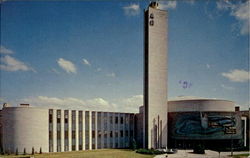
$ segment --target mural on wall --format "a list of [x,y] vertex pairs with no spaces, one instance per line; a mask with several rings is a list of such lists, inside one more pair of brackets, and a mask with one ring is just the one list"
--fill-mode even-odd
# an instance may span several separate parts
[[171,136],[175,138],[186,139],[231,139],[231,138],[235,139],[239,139],[240,137],[240,130],[241,132],[240,123],[240,118],[236,115],[229,113],[225,114],[221,113],[214,113],[198,112],[195,112],[191,113],[177,113],[171,114],[171,128]]

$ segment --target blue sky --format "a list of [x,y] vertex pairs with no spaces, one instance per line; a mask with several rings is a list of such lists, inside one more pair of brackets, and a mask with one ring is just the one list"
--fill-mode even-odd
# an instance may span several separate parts
[[[29,103],[35,106],[50,106],[68,108],[75,108],[110,111],[137,111],[142,102],[143,86],[143,11],[149,3],[145,1],[57,1],[4,1],[1,5],[1,48],[0,71],[1,75],[0,90],[0,104],[7,102],[14,106],[20,103]],[[168,49],[168,98],[173,98],[179,96],[194,96],[225,99],[234,101],[245,109],[249,106],[249,9],[249,1],[201,1],[188,0],[184,1],[165,1],[160,4],[161,9],[168,10],[169,14],[168,25],[169,38]]]

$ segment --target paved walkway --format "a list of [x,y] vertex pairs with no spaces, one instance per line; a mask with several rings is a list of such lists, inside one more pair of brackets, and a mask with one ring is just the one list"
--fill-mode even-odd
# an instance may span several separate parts
[[[175,154],[168,154],[168,158],[230,158],[231,152],[222,152],[221,151],[220,156],[218,152],[210,150],[206,150],[205,153],[206,154],[194,154],[192,151],[194,150],[177,150],[179,151]],[[233,155],[248,153],[250,152],[233,152]],[[153,158],[165,158],[165,155],[158,155]]]

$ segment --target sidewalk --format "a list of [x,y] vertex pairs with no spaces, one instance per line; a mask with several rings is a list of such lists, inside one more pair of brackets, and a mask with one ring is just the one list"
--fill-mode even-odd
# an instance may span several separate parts
[[[206,154],[195,154],[194,155],[193,150],[177,150],[179,151],[175,154],[168,154],[168,158],[230,158],[231,152],[222,152],[221,151],[220,156],[218,152],[210,150],[206,150],[205,153]],[[235,155],[248,153],[250,152],[233,152],[233,155]],[[166,153],[165,155],[158,155],[153,158],[165,158]]]

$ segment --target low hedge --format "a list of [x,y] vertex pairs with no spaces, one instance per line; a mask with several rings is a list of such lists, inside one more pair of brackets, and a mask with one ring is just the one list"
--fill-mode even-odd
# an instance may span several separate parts
[[150,155],[154,155],[165,154],[163,153],[165,152],[152,149],[139,149],[135,151],[137,152],[135,153],[145,154]]

